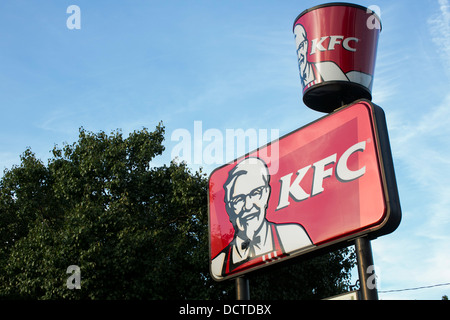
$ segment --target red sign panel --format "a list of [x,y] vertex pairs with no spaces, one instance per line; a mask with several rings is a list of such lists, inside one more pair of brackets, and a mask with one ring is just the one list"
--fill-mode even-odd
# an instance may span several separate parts
[[291,133],[247,155],[217,169],[210,175],[209,184],[210,271],[215,280],[227,279],[269,264],[305,254],[365,234],[376,236],[391,232],[399,225],[400,211],[383,111],[378,107],[365,100],[361,100]]

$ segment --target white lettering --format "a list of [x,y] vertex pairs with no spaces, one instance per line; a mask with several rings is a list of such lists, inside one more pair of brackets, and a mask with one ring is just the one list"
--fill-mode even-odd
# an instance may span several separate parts
[[230,314],[231,312],[231,307],[230,305],[226,305],[225,303],[223,313],[226,314]]
[[193,146],[194,152],[194,159],[193,163],[196,164],[202,164],[203,137],[202,130],[202,121],[194,121],[194,142]]
[[[372,5],[367,8],[366,13],[371,15],[367,18],[366,25],[369,30],[376,29],[380,30],[381,28],[381,24],[379,20],[380,17],[381,19],[381,9],[376,5]],[[376,17],[375,14],[379,17],[378,18]]]
[[356,48],[350,47],[349,43],[350,41],[359,42],[359,39],[354,37],[348,37],[350,38],[346,38],[343,42],[343,48],[349,51],[356,52]]
[[[348,162],[351,155],[357,152],[363,152],[365,149],[366,141],[362,141],[350,147],[345,151],[337,162],[337,154],[336,153],[303,168],[297,171],[297,176],[291,184],[292,172],[280,178],[280,186],[279,201],[276,210],[282,209],[290,205],[290,198],[298,202],[319,194],[324,191],[323,182],[325,178],[333,177],[333,166],[327,168],[325,167],[336,164],[335,171],[337,180],[341,182],[349,182],[359,178],[364,175],[366,171],[366,167],[364,166],[356,170],[350,170],[348,167]],[[311,167],[314,169],[312,186],[310,195],[299,185]]]
[[72,15],[71,15],[67,18],[66,23],[67,28],[71,30],[76,29],[81,29],[81,11],[79,6],[75,5],[71,5],[67,8],[66,13],[72,13]]
[[365,151],[366,141],[364,141],[356,144],[347,149],[340,158],[339,162],[337,163],[336,170],[336,174],[337,178],[343,182],[348,182],[356,179],[360,177],[365,174],[366,167],[364,166],[358,170],[352,171],[348,168],[348,158],[354,153],[358,151]]
[[186,129],[182,129],[180,128],[173,131],[171,135],[171,141],[181,141],[173,147],[171,154],[172,159],[178,158],[182,161],[189,162],[191,161],[191,133]]
[[[232,155],[232,158],[226,160],[231,161],[234,157],[240,156],[257,148],[257,141],[258,137],[257,133],[255,129],[248,129],[244,131],[243,129],[226,129],[226,156]],[[236,139],[237,144],[236,148],[237,152],[236,156],[233,155],[235,149],[235,145],[234,143]],[[246,139],[248,139],[248,144],[246,144]],[[246,149],[247,145],[248,147],[247,151]]]
[[[177,142],[171,151],[171,158],[180,160],[189,164],[206,165],[226,163],[245,154],[253,151],[260,147],[258,151],[258,156],[264,158],[267,165],[270,166],[271,174],[275,174],[278,170],[279,158],[279,129],[270,129],[270,139],[273,141],[268,145],[269,138],[267,129],[261,129],[257,130],[253,128],[245,129],[226,129],[225,132],[214,128],[203,131],[203,125],[202,121],[194,121],[193,132],[186,129],[180,128],[173,131],[171,135],[171,141]],[[264,145],[268,146],[261,148]]]
[[327,36],[325,37],[321,37],[319,42],[316,42],[320,39],[314,39],[312,40],[311,51],[310,55],[315,54],[316,52],[316,48],[320,51],[324,51],[327,49],[322,46],[323,41],[327,39],[329,37]]
[[367,279],[366,284],[367,288],[370,290],[377,289],[380,287],[381,279],[381,270],[378,266],[376,267],[373,265],[371,265],[367,267],[366,274],[370,274]]
[[186,307],[180,307],[179,315],[206,315],[206,316],[208,319],[211,315],[214,307],[199,307],[189,306],[189,304],[187,304]]
[[71,274],[67,279],[66,283],[66,287],[71,290],[74,289],[81,289],[81,271],[79,266],[75,265],[71,265],[67,268],[66,272],[67,274]]
[[234,305],[232,306],[225,304],[223,308],[223,314],[228,315],[228,314],[239,315],[246,315],[244,314],[250,315],[257,314],[259,315],[264,314],[271,314],[271,313],[270,309],[271,305],[259,305],[259,304],[255,306],[253,305]]
[[[350,45],[350,42],[355,42],[355,43],[359,42],[359,39],[355,37],[351,37],[345,38],[341,35],[334,35],[330,36],[325,36],[320,38],[313,39],[311,42],[311,50],[310,55],[312,55],[319,51],[321,52],[329,50],[335,50],[336,45],[341,45],[344,49],[352,52],[356,52],[355,44]],[[326,40],[329,39],[328,44],[326,46]]]
[[[272,174],[278,173],[278,169],[279,161],[278,163],[279,155],[279,129],[271,129],[270,137],[274,140],[265,148],[261,148],[258,153],[259,157],[268,159],[266,163],[270,168]],[[259,146],[265,145],[269,142],[268,137],[267,129],[259,129]]]
[[307,199],[310,195],[304,191],[300,185],[301,180],[302,180],[311,166],[311,165],[303,168],[297,171],[297,176],[295,180],[290,184],[292,173],[282,177],[280,180],[281,187],[280,192],[279,203],[276,210],[279,210],[289,205],[290,204],[289,199],[290,195],[296,201],[301,201]]
[[333,169],[334,168],[329,168],[325,171],[325,166],[332,164],[334,164],[336,160],[336,154],[335,154],[328,157],[313,164],[314,170],[314,175],[312,188],[312,192],[311,196],[314,196],[324,191],[323,184],[323,180],[327,177],[331,177]]
[[341,44],[341,42],[337,40],[343,40],[344,38],[344,36],[331,36],[330,38],[329,47],[328,45],[328,50],[333,50],[335,49],[335,45],[340,44]]
[[204,163],[208,165],[221,162],[223,158],[223,136],[220,130],[216,129],[209,129],[205,131],[203,136],[203,140],[208,141],[213,141],[208,145],[206,146],[203,152],[203,158]]

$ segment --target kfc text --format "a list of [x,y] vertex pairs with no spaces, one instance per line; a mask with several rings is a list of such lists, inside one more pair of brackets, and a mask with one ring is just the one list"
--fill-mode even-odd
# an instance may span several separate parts
[[[336,163],[337,154],[336,153],[305,167],[300,169],[296,173],[296,179],[291,183],[293,172],[280,178],[280,193],[279,202],[276,211],[286,207],[290,204],[289,200],[290,196],[294,200],[298,202],[319,194],[324,191],[323,184],[323,180],[328,177],[331,177],[333,173],[333,167],[326,168],[324,167],[337,163],[336,164],[335,170],[337,181],[346,182],[354,180],[364,175],[365,171],[365,166],[362,167],[356,170],[351,170],[348,168],[347,161],[352,154],[359,151],[361,152],[365,151],[366,141],[362,141],[348,148]],[[311,194],[307,193],[300,185],[302,180],[311,167],[313,167],[314,173]]]
[[[354,37],[349,37],[345,38],[341,35],[333,35],[331,36],[326,36],[319,38],[311,40],[311,50],[310,55],[315,54],[317,49],[318,51],[335,50],[335,45],[341,45],[344,49],[349,51],[356,52],[355,44],[360,40]],[[327,39],[329,39],[328,45],[325,44]],[[350,42],[353,42],[351,46]]]

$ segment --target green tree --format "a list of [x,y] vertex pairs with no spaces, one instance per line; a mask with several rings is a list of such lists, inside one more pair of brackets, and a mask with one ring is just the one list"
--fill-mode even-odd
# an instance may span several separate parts
[[[173,162],[159,167],[151,167],[151,161],[163,152],[164,128],[160,123],[152,133],[145,129],[133,132],[125,139],[119,130],[109,134],[88,132],[82,128],[77,142],[52,149],[53,155],[46,166],[28,149],[21,155],[21,163],[5,171],[0,181],[0,297],[16,299],[235,299],[234,282],[215,283],[209,275],[208,256],[207,177],[200,171],[193,173],[186,164]],[[347,288],[350,268],[355,259],[346,250],[288,267],[282,273],[283,279],[277,290],[267,285],[275,280],[273,273],[255,275],[251,281],[251,298],[320,298],[341,292]],[[81,271],[81,289],[68,290],[66,269],[71,265],[78,265]]]
[[268,300],[278,299],[289,300],[310,300],[321,299],[349,291],[351,276],[351,269],[354,267],[356,258],[353,250],[346,248],[309,259],[302,260],[298,262],[289,263],[285,266],[281,265],[279,268],[275,268],[270,272],[260,273],[249,277],[250,285],[250,297],[255,299]]

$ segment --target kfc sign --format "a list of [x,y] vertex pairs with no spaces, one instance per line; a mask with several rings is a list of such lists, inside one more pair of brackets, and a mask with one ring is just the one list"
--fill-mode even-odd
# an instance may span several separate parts
[[377,47],[381,28],[380,18],[372,10],[358,5],[345,3],[327,3],[305,10],[294,20],[293,31],[295,39],[300,79],[303,90],[303,101],[309,107],[315,110],[328,113],[342,106],[342,101],[346,104],[362,98],[371,99]]
[[[336,162],[337,153],[316,162],[301,169],[296,172],[297,175],[294,181],[290,183],[293,173],[288,174],[280,179],[280,198],[276,210],[283,209],[289,205],[289,197],[292,197],[296,201],[301,201],[305,200],[311,196],[314,196],[324,191],[323,184],[324,178],[331,177],[333,173],[333,168],[331,167],[325,170],[325,166],[330,166],[336,163],[335,174],[336,172],[336,178],[342,182],[348,182],[356,179],[365,174],[365,166],[357,170],[350,170],[348,167],[348,157],[357,151],[364,151],[365,149],[366,142],[362,141],[352,146],[346,150],[337,163]],[[314,171],[311,192],[311,194],[306,193],[299,184],[305,176],[311,167]]]
[[[346,241],[365,235],[372,238],[392,232],[399,224],[401,214],[383,110],[366,100],[360,100],[287,135],[247,155],[217,169],[210,175],[209,186],[210,271],[215,280],[228,279],[267,265],[335,245],[345,246]],[[279,157],[270,157],[272,148],[277,150]]]
[[[349,37],[344,39],[344,36],[331,36],[326,36],[319,38],[311,40],[312,45],[311,52],[308,54],[312,55],[316,53],[316,50],[320,51],[335,50],[335,45],[341,45],[345,50],[353,52],[357,51],[356,47],[352,47],[349,45],[350,41],[355,42],[359,42],[359,39],[355,37]],[[327,46],[326,43],[327,39],[329,41]],[[297,31],[301,25],[298,25]],[[342,40],[342,44],[341,43]]]

